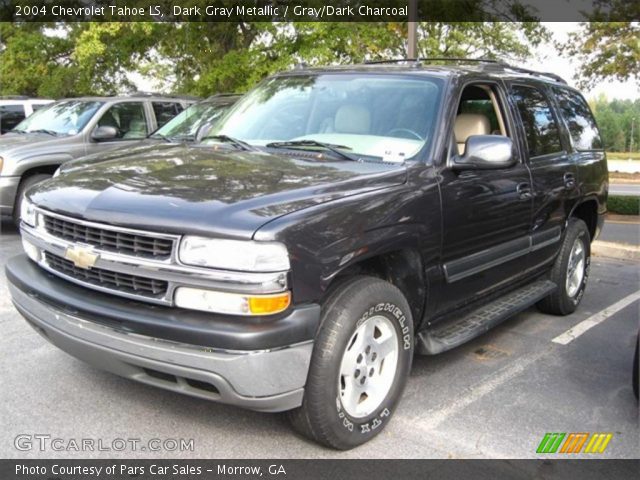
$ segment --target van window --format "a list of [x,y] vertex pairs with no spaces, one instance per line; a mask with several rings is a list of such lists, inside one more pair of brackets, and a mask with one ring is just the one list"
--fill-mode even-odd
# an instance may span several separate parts
[[579,151],[584,151],[602,149],[603,145],[597,125],[588,105],[582,96],[578,93],[562,88],[552,88],[558,103],[560,112],[566,123],[568,129],[575,149]]
[[555,153],[562,151],[562,147],[557,123],[550,105],[548,101],[541,91],[534,87],[522,86],[513,86],[512,92],[523,126],[528,147],[529,158]]
[[24,106],[17,104],[12,105],[0,105],[0,130],[3,134],[17,126],[21,121],[25,119],[25,115]]

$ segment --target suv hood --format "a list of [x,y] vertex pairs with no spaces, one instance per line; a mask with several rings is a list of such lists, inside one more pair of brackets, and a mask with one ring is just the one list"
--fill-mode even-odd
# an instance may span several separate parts
[[9,132],[0,137],[0,156],[5,156],[17,160],[30,156],[34,153],[42,149],[46,150],[54,146],[59,143],[67,144],[70,136],[54,136],[44,133],[26,133],[22,134]]
[[366,163],[317,159],[306,151],[299,154],[307,159],[256,152],[232,151],[211,146],[164,145],[141,152],[137,155],[106,161],[61,175],[28,191],[28,197],[37,205],[52,211],[93,221],[163,232],[197,234],[237,238],[251,238],[256,230],[269,221],[295,211],[344,197],[404,183],[406,179],[406,166],[386,163]]

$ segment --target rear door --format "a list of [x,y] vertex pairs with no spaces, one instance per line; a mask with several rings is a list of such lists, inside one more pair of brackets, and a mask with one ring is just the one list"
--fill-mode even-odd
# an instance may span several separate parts
[[568,215],[579,196],[576,161],[569,153],[570,145],[552,101],[548,87],[543,83],[533,82],[529,84],[512,84],[510,89],[512,101],[519,119],[519,127],[522,131],[523,147],[532,177],[533,211],[531,239],[530,267],[535,268],[553,260],[557,252]]

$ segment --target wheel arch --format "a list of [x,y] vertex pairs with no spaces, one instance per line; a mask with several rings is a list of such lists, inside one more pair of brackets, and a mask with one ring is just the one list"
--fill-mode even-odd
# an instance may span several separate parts
[[570,218],[578,218],[584,221],[589,231],[591,240],[592,242],[595,238],[597,233],[598,223],[598,215],[599,205],[596,197],[589,197],[574,206],[567,220]]
[[417,248],[405,247],[371,255],[345,266],[336,272],[326,290],[325,296],[337,289],[345,280],[358,275],[369,275],[387,281],[398,288],[402,292],[410,306],[413,318],[414,327],[418,327],[423,316],[428,294],[427,282],[425,280],[425,272],[423,259]]

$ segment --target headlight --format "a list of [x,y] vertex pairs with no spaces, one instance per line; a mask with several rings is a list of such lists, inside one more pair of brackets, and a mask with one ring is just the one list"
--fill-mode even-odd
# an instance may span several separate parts
[[290,266],[288,253],[286,248],[283,244],[272,242],[261,242],[215,239],[193,236],[184,236],[180,244],[179,253],[180,261],[185,264],[230,270],[258,272],[273,272],[289,270]]
[[26,196],[22,199],[20,211],[20,217],[22,221],[31,226],[34,227],[36,226],[36,213],[35,206],[30,202]]

